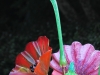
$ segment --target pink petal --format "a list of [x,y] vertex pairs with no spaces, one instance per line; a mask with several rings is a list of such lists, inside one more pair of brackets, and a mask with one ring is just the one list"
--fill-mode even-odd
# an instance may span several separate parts
[[58,65],[60,64],[58,63],[54,60],[53,59],[50,63],[50,67],[59,72],[62,72],[62,68]]
[[86,69],[87,73],[89,73],[99,68],[100,60],[100,51],[95,50],[91,55],[91,56],[87,63],[88,65]]
[[74,62],[71,51],[71,47],[68,45],[64,45],[65,54],[68,65],[71,61]]
[[74,61],[74,62],[78,62],[77,61],[80,57],[80,50],[82,46],[80,42],[73,42],[71,46],[71,54]]
[[62,75],[62,74],[54,70],[52,73],[52,75]]
[[98,75],[98,69],[94,70],[91,72],[87,74],[89,75]]
[[60,56],[60,52],[59,51],[57,52],[52,54],[52,58],[55,59],[56,62],[59,63]]
[[[91,44],[87,44],[83,45],[83,47],[80,52],[81,52],[81,58],[82,56],[84,61],[83,62],[85,63],[89,60],[92,53],[95,49],[94,48]],[[83,50],[83,51],[82,52],[82,50]]]
[[[80,74],[80,73],[84,73],[85,69],[88,67],[87,64],[88,66],[87,61],[89,60],[92,53],[95,49],[94,48],[91,44],[87,44],[83,45],[79,51],[79,56],[77,60],[77,63],[75,63],[76,65],[75,64],[76,72]],[[77,56],[78,56],[78,55],[77,54]]]
[[10,74],[8,75],[34,75],[36,74],[29,73],[17,72],[10,72]]

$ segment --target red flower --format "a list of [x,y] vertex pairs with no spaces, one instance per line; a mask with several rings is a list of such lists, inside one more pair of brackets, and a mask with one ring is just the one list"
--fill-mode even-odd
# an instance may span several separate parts
[[26,51],[24,51],[19,54],[18,55],[16,58],[15,64],[16,64],[15,68],[13,68],[9,75],[47,75],[48,74],[49,64],[51,56],[52,50],[50,46],[49,48],[49,39],[45,36],[40,36],[37,41],[30,42],[26,45],[25,50]]

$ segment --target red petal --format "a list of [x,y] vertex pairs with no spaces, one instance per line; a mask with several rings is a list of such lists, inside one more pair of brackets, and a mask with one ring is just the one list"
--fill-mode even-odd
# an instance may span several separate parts
[[[37,50],[39,45],[39,47],[41,55],[43,54],[50,49],[51,50],[51,48],[49,47],[49,39],[46,36],[40,36],[37,41],[34,41],[34,42],[30,42],[26,45],[25,49],[35,60],[38,60],[40,56],[40,55],[37,53]],[[37,49],[35,49],[35,45],[38,45],[38,46],[36,46]],[[33,43],[35,43],[33,44]],[[37,44],[36,44],[37,43]],[[34,44],[35,44],[35,45]]]
[[40,57],[39,62],[36,67],[34,72],[38,75],[47,75],[48,73],[49,66],[50,62],[51,54],[52,50],[50,50],[44,54]]
[[40,36],[37,41],[40,48],[42,54],[44,54],[47,50],[48,52],[49,43],[49,39],[45,36]]
[[35,60],[39,59],[39,55],[37,53],[35,48],[34,47],[33,43],[31,42],[30,42],[26,45],[25,49],[34,59]]
[[16,61],[15,62],[17,65],[29,68],[31,64],[21,55],[23,54],[19,54],[16,58]]

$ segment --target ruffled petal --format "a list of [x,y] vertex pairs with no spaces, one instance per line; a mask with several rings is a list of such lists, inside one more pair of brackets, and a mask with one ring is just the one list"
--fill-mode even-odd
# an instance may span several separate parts
[[[66,72],[68,68],[67,67],[69,66],[70,62],[74,62],[75,66],[75,72],[79,75],[98,75],[98,69],[100,62],[100,51],[96,50],[95,49],[93,46],[94,45],[88,44],[83,45],[79,42],[76,41],[74,42],[70,45],[64,45],[64,51],[66,58],[67,61]],[[62,70],[59,65],[59,59],[60,55],[59,50],[58,52],[53,54],[52,57],[52,61],[50,63],[51,69],[52,67],[55,75],[56,73],[57,72],[62,73]]]
[[[34,57],[34,60],[38,60],[39,59],[39,55],[36,51],[37,49],[36,44],[32,44],[37,42],[30,42],[26,45],[25,50],[26,51],[32,56],[33,59]],[[35,49],[35,47],[36,47],[36,48]]]
[[45,36],[40,36],[37,41],[38,44],[41,51],[41,54],[44,54],[47,50],[48,52],[49,43],[49,39]]
[[80,42],[75,41],[75,42],[72,43],[71,48],[71,55],[74,61],[70,61],[76,63],[77,61],[80,57],[80,50],[82,46]]
[[92,53],[95,49],[94,48],[91,44],[87,44],[83,45],[79,51],[79,56],[76,63],[75,64],[76,72],[79,74],[84,74],[85,72],[84,73],[85,69],[89,66],[87,66],[88,64],[87,63],[90,58],[90,57]]
[[88,65],[86,69],[86,71],[88,74],[95,70],[99,68],[100,60],[100,51],[95,50],[91,55],[90,58],[87,63]]
[[50,67],[59,72],[62,73],[62,69],[59,64],[60,63],[58,63],[54,60],[53,59],[50,63]]
[[39,58],[39,62],[36,67],[34,71],[35,74],[38,75],[47,75],[48,73],[49,67],[51,56],[52,51],[50,50],[48,51]]
[[32,73],[28,73],[18,72],[10,72],[10,74],[8,75],[37,75]]
[[55,70],[52,72],[52,75],[63,75],[60,73]]
[[70,62],[74,62],[74,60],[72,56],[71,46],[67,45],[64,45],[65,54],[68,65]]
[[16,58],[15,64],[25,67],[29,68],[31,64],[30,61],[29,63],[25,57],[24,58],[22,54],[18,54]]
[[52,58],[55,59],[56,62],[59,63],[60,56],[60,52],[59,51],[57,52],[52,54]]

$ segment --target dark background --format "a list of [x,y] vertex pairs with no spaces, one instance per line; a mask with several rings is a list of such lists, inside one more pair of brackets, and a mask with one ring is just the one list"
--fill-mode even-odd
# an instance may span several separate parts
[[[24,50],[26,44],[30,41],[37,40],[39,36],[43,35],[47,36],[50,40],[50,45],[53,49],[53,52],[55,52],[59,49],[58,42],[58,38],[56,26],[55,17],[52,6],[49,0],[0,0],[0,75],[8,75],[11,70],[15,65],[14,63],[16,55],[22,51]],[[74,41],[80,41],[82,44],[89,43],[93,44],[95,48],[100,50],[100,9],[100,0],[57,0],[59,6],[61,19],[64,44],[70,44]]]

